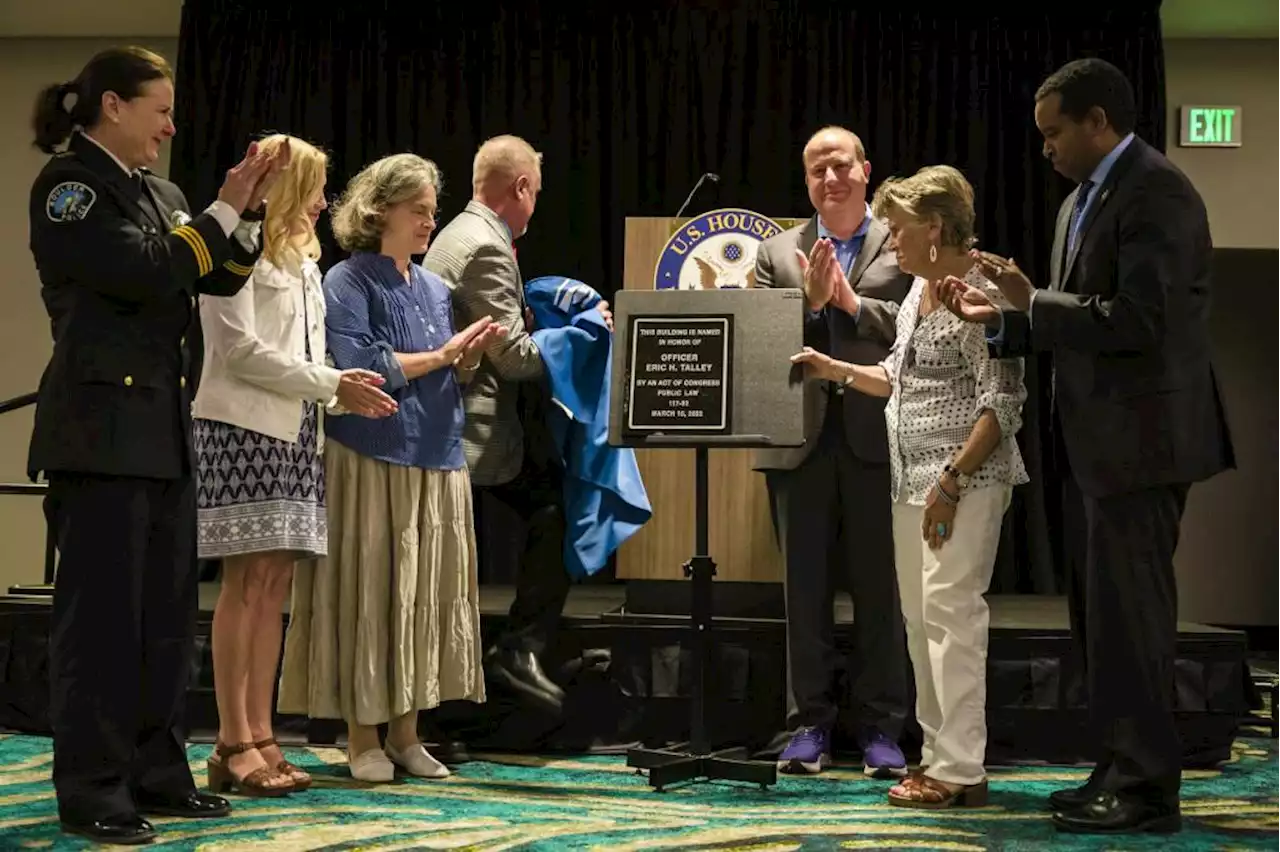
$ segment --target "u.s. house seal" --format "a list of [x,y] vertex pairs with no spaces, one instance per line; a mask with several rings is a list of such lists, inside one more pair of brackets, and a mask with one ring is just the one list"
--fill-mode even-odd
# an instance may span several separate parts
[[655,269],[654,289],[705,289],[750,288],[756,286],[754,271],[758,245],[766,239],[783,231],[783,227],[773,220],[752,211],[736,208],[727,208],[708,212],[691,220],[679,228],[671,237],[660,254]]

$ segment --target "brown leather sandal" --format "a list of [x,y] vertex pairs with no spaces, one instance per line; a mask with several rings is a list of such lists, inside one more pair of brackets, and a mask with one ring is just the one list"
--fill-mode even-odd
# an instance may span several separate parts
[[[292,782],[294,790],[300,792],[309,788],[313,780],[309,773],[287,760],[283,758],[283,749],[281,748],[282,758],[274,768],[279,774],[289,776]],[[274,746],[280,748],[278,741],[274,738],[268,738],[253,743],[253,747],[260,750]]]
[[896,795],[891,788],[888,797],[890,804],[902,807],[922,809],[947,809],[953,807],[984,807],[988,800],[988,783],[985,779],[977,784],[963,787],[953,792],[944,783],[924,774],[910,775],[898,785],[905,790],[906,795]]
[[262,766],[250,772],[242,778],[235,775],[226,764],[226,759],[256,748],[252,742],[246,742],[230,745],[217,741],[213,753],[207,760],[208,787],[215,795],[233,791],[245,796],[269,798],[286,796],[296,788],[293,783],[278,785],[271,785],[267,783],[280,773],[268,766]]

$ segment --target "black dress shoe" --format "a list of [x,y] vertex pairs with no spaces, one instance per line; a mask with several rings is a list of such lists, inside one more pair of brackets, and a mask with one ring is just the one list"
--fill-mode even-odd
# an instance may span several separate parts
[[1060,831],[1072,833],[1091,834],[1175,833],[1181,830],[1180,809],[1176,806],[1157,806],[1134,799],[1123,799],[1110,792],[1103,792],[1076,809],[1054,813],[1052,819],[1054,826]]
[[1051,793],[1048,798],[1049,809],[1053,811],[1070,811],[1082,807],[1090,802],[1102,792],[1099,786],[1090,781],[1081,787],[1058,790]]
[[545,675],[536,656],[532,652],[493,648],[485,655],[485,675],[494,683],[510,689],[521,697],[541,708],[557,715],[561,712],[564,693],[562,689]]
[[60,826],[63,832],[79,835],[100,843],[126,845],[136,845],[150,842],[157,835],[151,824],[137,815],[127,815],[86,822],[77,820],[61,819]]
[[432,738],[429,751],[436,759],[450,767],[470,762],[471,758],[465,742],[453,740],[442,736]]
[[182,818],[214,818],[226,816],[231,813],[230,803],[222,797],[193,791],[189,793],[169,796],[141,793],[136,793],[134,797],[137,808],[141,813]]

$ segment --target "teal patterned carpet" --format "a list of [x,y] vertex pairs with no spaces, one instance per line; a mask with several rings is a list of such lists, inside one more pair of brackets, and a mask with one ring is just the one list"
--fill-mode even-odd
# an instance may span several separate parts
[[[904,849],[975,850],[1227,850],[1277,848],[1277,752],[1275,739],[1240,739],[1230,762],[1215,771],[1187,771],[1183,788],[1184,832],[1173,837],[1107,838],[1058,836],[1041,807],[1049,790],[1082,782],[1087,773],[1079,767],[1025,767],[993,769],[991,804],[983,809],[947,812],[915,811],[887,806],[887,784],[864,779],[858,766],[839,766],[817,778],[785,778],[768,791],[728,783],[695,784],[657,794],[618,757],[550,758],[483,754],[444,781],[409,780],[389,785],[363,785],[350,779],[341,751],[322,748],[293,750],[291,756],[317,776],[312,790],[280,800],[233,799],[235,814],[223,820],[194,821],[154,820],[162,836],[148,848],[208,852],[272,852],[388,850],[653,850],[682,849],[781,852],[788,850]],[[51,746],[47,738],[14,735],[0,738],[0,850],[86,849],[93,845],[59,834],[50,778]],[[189,752],[197,783],[203,784],[208,746],[192,746]]]

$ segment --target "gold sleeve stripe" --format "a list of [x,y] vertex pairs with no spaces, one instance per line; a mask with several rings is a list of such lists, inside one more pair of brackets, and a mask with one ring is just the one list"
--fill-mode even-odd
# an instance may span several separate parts
[[213,268],[211,255],[203,238],[194,228],[185,225],[177,228],[172,232],[184,240],[191,248],[197,260],[198,270],[201,277],[209,274]]
[[253,273],[253,267],[247,266],[229,260],[224,263],[224,268],[237,275],[246,277]]
[[204,268],[204,262],[198,246],[192,237],[181,228],[173,230],[173,234],[181,238],[187,243],[195,258],[197,265],[198,276],[202,277],[207,274]]

